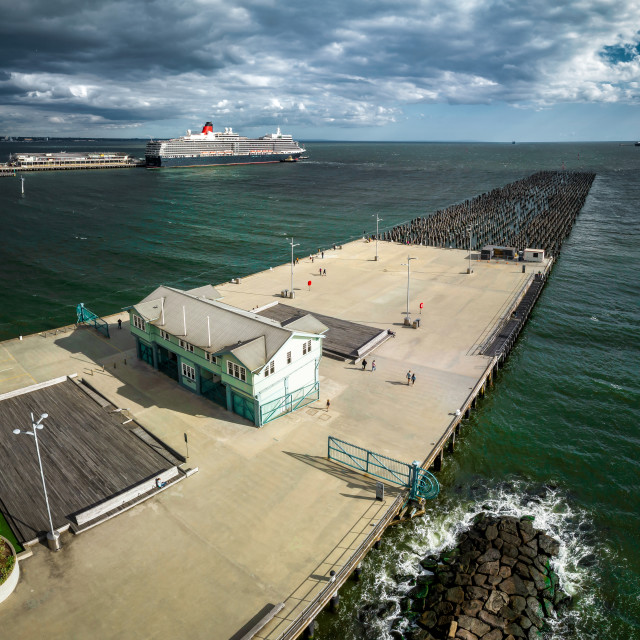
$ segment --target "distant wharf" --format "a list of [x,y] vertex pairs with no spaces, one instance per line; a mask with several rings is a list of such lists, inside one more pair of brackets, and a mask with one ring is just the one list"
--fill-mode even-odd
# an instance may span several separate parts
[[0,175],[15,175],[15,171],[53,171],[64,170],[129,168],[144,167],[144,161],[132,157],[128,154],[123,152],[48,152],[44,153],[29,153],[11,154],[9,163],[0,165]]
[[[177,452],[185,452],[185,433],[189,441],[189,463],[201,469],[190,481],[80,536],[63,538],[63,552],[53,555],[38,547],[17,590],[0,608],[0,624],[9,636],[31,637],[45,629],[53,635],[63,635],[72,627],[77,635],[142,637],[179,632],[192,637],[290,639],[300,636],[378,542],[388,524],[405,511],[407,493],[387,484],[384,502],[376,500],[376,479],[327,459],[327,442],[330,435],[398,460],[419,460],[424,468],[439,470],[454,447],[464,422],[490,387],[549,276],[553,255],[532,262],[498,259],[481,260],[480,252],[412,244],[400,237],[397,242],[379,242],[377,261],[375,241],[363,239],[303,258],[294,267],[295,298],[286,298],[286,306],[395,333],[372,351],[364,371],[358,355],[347,359],[323,358],[320,367],[320,401],[300,411],[289,413],[259,429],[223,408],[176,385],[174,381],[137,359],[126,312],[105,319],[111,326],[110,341],[90,328],[73,328],[0,343],[0,394],[72,372],[85,379],[115,407],[125,407],[138,423]],[[247,310],[267,307],[276,316],[283,289],[290,286],[290,263],[216,286],[225,303]],[[409,303],[410,323],[406,323],[409,256],[411,260]],[[409,370],[418,376],[414,386],[406,383]],[[106,594],[119,593],[103,608]]]

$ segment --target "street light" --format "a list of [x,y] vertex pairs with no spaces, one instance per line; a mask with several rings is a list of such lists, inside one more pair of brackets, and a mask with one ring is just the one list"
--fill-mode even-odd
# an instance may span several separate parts
[[405,326],[410,324],[409,302],[410,282],[410,261],[418,258],[408,256],[407,263],[402,263],[401,266],[407,266],[407,298],[406,317],[404,322]]
[[471,265],[471,241],[472,225],[468,225],[467,229],[469,236],[469,261],[468,274],[472,274]]
[[379,221],[381,221],[384,219],[379,218],[378,214],[373,214],[372,213],[372,217],[375,215],[376,219],[376,253],[375,260],[378,261],[378,246],[379,226]]
[[32,431],[23,431],[14,428],[13,433],[17,435],[22,434],[33,436],[35,441],[38,460],[45,499],[50,526],[50,530],[47,534],[48,545],[50,549],[56,551],[60,549],[60,543],[59,539],[60,535],[54,528],[48,499],[44,474],[41,459],[37,435],[37,431],[44,428],[42,421],[48,417],[47,413],[42,414],[37,422],[34,422],[34,417],[32,412],[31,415]]
[[[291,251],[291,275],[290,294],[290,298],[294,298],[293,281],[294,259],[293,251],[295,246],[299,246],[299,244],[294,244],[293,237],[290,239]],[[286,240],[289,240],[288,236]]]

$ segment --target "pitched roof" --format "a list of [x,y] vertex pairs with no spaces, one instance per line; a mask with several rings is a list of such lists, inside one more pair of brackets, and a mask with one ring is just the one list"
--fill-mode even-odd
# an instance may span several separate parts
[[282,327],[279,322],[211,299],[213,288],[202,287],[189,291],[185,291],[162,285],[132,308],[148,322],[210,353],[231,353],[252,371],[259,369],[268,362],[293,334],[299,333],[314,334],[318,332],[294,327]]
[[308,333],[321,334],[326,332],[330,329],[311,314],[306,314],[306,315],[292,319],[283,323],[282,326],[286,328]]

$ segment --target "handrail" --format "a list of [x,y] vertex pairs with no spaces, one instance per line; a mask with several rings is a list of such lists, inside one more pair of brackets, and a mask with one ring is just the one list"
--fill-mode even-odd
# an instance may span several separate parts
[[513,299],[514,301],[505,313],[500,318],[489,335],[478,348],[478,352],[480,353],[489,346],[506,324],[513,311],[517,306],[526,293],[532,282],[534,277],[533,275],[529,275],[526,281]]
[[498,361],[498,357],[494,355],[477,384],[473,388],[460,408],[460,414],[455,416],[450,422],[449,425],[430,453],[424,461],[421,467],[427,469],[431,466],[458,424],[462,421],[464,414],[470,407],[474,398],[485,383],[491,372]]
[[294,640],[303,630],[320,612],[335,592],[344,584],[362,558],[373,544],[377,541],[392,518],[404,502],[406,493],[398,495],[383,517],[378,522],[369,534],[335,576],[335,580],[327,585],[312,601],[302,614],[279,636],[277,640]]

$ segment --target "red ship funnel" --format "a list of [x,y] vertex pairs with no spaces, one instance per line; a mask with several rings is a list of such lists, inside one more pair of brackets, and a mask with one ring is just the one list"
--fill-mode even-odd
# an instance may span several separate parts
[[203,134],[209,133],[213,133],[213,127],[212,122],[206,122],[206,123],[203,128],[202,131]]

